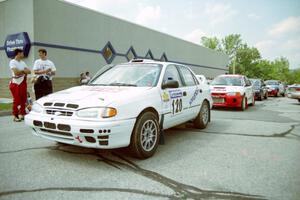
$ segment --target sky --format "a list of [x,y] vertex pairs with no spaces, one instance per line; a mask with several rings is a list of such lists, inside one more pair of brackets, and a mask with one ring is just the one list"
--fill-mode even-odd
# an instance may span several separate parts
[[221,38],[230,34],[241,34],[243,41],[249,45],[258,48],[263,58],[271,60],[284,56],[289,60],[291,69],[300,68],[300,0],[254,0],[250,1],[242,0],[167,0],[164,1],[160,0],[66,0],[66,1],[104,13],[174,36],[194,43],[199,44],[203,36],[211,37],[215,36]]

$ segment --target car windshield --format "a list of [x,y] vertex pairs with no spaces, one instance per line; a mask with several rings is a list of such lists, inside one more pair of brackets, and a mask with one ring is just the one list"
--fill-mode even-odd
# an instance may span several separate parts
[[157,64],[120,64],[122,65],[117,65],[105,71],[101,74],[97,75],[99,76],[94,78],[93,79],[89,84],[90,85],[117,86],[123,86],[146,87],[152,87],[156,86],[158,81],[162,66],[163,65]]
[[265,84],[268,85],[278,85],[280,84],[276,81],[266,81]]
[[241,77],[224,77],[220,76],[216,78],[212,81],[211,85],[220,85],[235,86],[242,86],[242,81]]
[[260,86],[260,81],[255,79],[251,79],[252,84],[255,86]]

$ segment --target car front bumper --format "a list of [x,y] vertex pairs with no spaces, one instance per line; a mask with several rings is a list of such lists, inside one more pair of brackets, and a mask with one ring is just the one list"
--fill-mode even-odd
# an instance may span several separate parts
[[213,93],[215,94],[211,94],[213,101],[213,106],[216,107],[241,107],[242,102],[243,98],[244,97],[239,95],[231,96],[230,96],[226,94],[219,94]]
[[75,119],[64,119],[46,115],[29,113],[29,114],[25,116],[25,124],[32,128],[32,133],[37,136],[51,140],[67,144],[85,147],[103,149],[110,149],[124,147],[128,146],[130,143],[131,134],[136,120],[135,119],[130,119],[119,121],[102,122],[96,121],[87,121]]

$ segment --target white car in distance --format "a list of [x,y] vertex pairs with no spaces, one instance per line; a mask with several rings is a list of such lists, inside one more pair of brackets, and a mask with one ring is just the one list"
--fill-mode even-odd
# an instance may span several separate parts
[[25,123],[32,128],[33,134],[51,140],[63,143],[85,147],[103,149],[110,149],[124,147],[128,147],[132,152],[134,156],[143,159],[152,156],[156,151],[160,137],[161,131],[181,124],[191,120],[196,128],[205,128],[210,120],[210,110],[212,106],[211,98],[209,92],[200,84],[195,75],[188,67],[180,64],[149,60],[135,59],[128,63],[106,66],[101,69],[86,86],[79,86],[51,94],[36,101],[32,106],[32,110],[25,118]]

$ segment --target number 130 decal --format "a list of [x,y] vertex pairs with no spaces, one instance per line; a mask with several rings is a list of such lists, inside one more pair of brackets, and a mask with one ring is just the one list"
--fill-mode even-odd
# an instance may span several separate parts
[[173,99],[172,102],[172,111],[173,115],[178,113],[182,111],[182,99],[180,98],[176,98],[178,99]]

